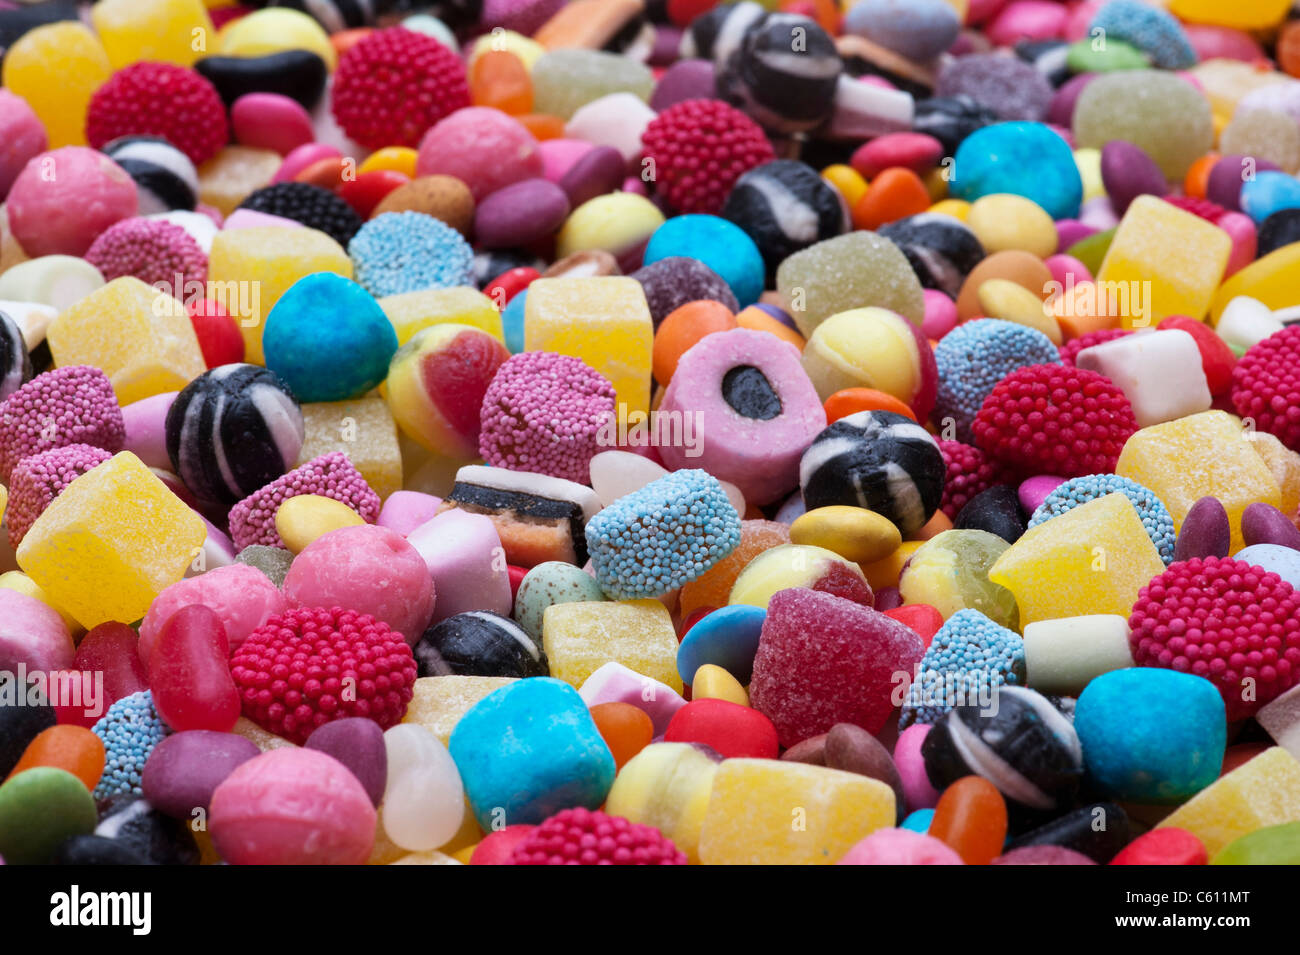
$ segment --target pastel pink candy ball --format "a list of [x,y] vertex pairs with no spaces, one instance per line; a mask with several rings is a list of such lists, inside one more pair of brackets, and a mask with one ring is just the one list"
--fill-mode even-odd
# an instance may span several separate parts
[[416,176],[449,175],[460,179],[468,185],[476,202],[506,186],[525,179],[543,177],[544,167],[538,141],[522,124],[500,110],[486,107],[467,107],[449,115],[426,132],[419,146],[416,169]]
[[1041,0],[1018,0],[1005,7],[987,27],[986,34],[993,43],[999,46],[1011,46],[1022,40],[1046,40],[1058,38],[1065,27],[1068,16],[1067,8],[1058,3]]
[[257,92],[247,94],[236,100],[231,107],[231,124],[236,141],[245,146],[272,150],[285,157],[296,148],[313,141],[314,137],[311,117],[302,105],[289,97],[273,93]]
[[20,663],[29,671],[48,671],[72,669],[74,665],[75,648],[66,625],[58,613],[46,604],[25,594],[6,588],[0,588],[0,671],[14,673]]
[[419,640],[434,613],[435,601],[434,582],[421,554],[396,531],[375,525],[359,525],[335,530],[323,535],[306,547],[294,560],[283,583],[283,593],[291,607],[341,607],[373,616],[404,636],[408,644],[413,645]]
[[543,177],[557,185],[573,165],[595,147],[590,143],[580,140],[559,138],[540,142],[537,148],[543,164]]
[[130,176],[103,153],[86,147],[69,146],[37,155],[29,160],[15,180],[6,201],[11,232],[24,251],[31,257],[60,254],[82,257],[100,233],[118,221],[136,215],[138,208],[137,188]]
[[925,770],[921,747],[931,728],[928,724],[914,724],[900,733],[894,749],[893,759],[900,775],[906,804],[912,810],[935,807],[940,795],[930,782]]
[[953,849],[935,837],[901,828],[878,829],[857,843],[838,861],[837,865],[964,865],[963,860]]
[[0,151],[0,197],[6,195],[24,166],[34,157],[48,148],[48,139],[42,123],[24,99],[8,90],[0,89],[0,141],[4,144]]
[[209,814],[210,832],[216,849],[227,862],[237,865],[361,865],[372,850],[377,814],[359,779],[337,759],[317,750],[288,746],[263,753],[237,767],[213,792]]
[[1063,253],[1059,253],[1044,260],[1044,264],[1048,267],[1053,279],[1064,287],[1068,286],[1071,282],[1075,285],[1093,280],[1093,276],[1087,266],[1075,257]]
[[262,572],[246,564],[231,564],[176,583],[163,590],[153,601],[140,626],[139,652],[142,660],[147,666],[151,651],[163,625],[181,607],[191,604],[203,604],[213,610],[223,622],[232,654],[251,632],[271,617],[289,608],[284,596]]
[[924,314],[922,331],[927,339],[939,340],[954,328],[959,317],[954,301],[943,292],[926,288],[923,292],[924,298]]

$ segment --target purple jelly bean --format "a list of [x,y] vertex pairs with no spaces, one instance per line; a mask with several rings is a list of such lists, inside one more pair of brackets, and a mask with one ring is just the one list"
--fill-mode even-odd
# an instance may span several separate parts
[[1272,544],[1300,550],[1300,531],[1284,513],[1274,506],[1259,501],[1246,506],[1241,519],[1242,538],[1247,546],[1259,544]]
[[1223,558],[1228,556],[1231,543],[1231,526],[1226,510],[1217,498],[1208,496],[1197,500],[1189,510],[1183,522],[1175,546],[1174,561],[1183,561],[1195,558],[1217,557]]

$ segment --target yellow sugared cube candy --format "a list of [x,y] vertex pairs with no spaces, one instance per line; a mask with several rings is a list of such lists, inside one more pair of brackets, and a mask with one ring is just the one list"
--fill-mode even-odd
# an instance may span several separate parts
[[1289,449],[1275,436],[1267,432],[1255,431],[1250,441],[1250,445],[1260,456],[1268,467],[1279,488],[1280,500],[1279,508],[1289,517],[1294,519],[1300,506],[1300,455]]
[[201,518],[169,490],[134,454],[121,452],[72,481],[37,518],[16,551],[19,566],[57,604],[88,629],[107,620],[128,623],[141,619],[159,593],[182,577],[203,547],[207,531]]
[[460,286],[450,288],[421,290],[380,298],[379,304],[394,327],[399,345],[404,345],[420,330],[433,325],[452,323],[466,325],[481,329],[504,343],[501,315],[490,297],[472,288]]
[[484,697],[513,682],[513,678],[449,675],[417,678],[413,687],[413,695],[402,722],[418,724],[425,727],[447,746],[452,731],[463,716]]
[[45,127],[50,149],[71,145],[86,145],[85,122],[88,107],[93,94],[112,75],[113,67],[101,42],[86,26],[74,21],[63,21],[34,28],[21,36],[5,52],[2,75],[4,87],[26,100]]
[[657,598],[626,601],[585,601],[551,605],[545,610],[543,618],[543,643],[552,676],[579,688],[592,673],[607,663],[617,662],[642,675],[660,681],[680,694],[684,688],[676,663],[678,644],[670,613]]
[[353,465],[382,499],[402,488],[402,459],[398,442],[396,425],[386,402],[380,398],[365,398],[349,401],[304,404],[302,410],[305,426],[305,438],[296,464],[301,465],[321,455],[336,451],[346,453]]
[[273,150],[231,145],[224,148],[215,156],[203,163],[198,169],[200,202],[218,209],[224,217],[229,215],[254,191],[270,184],[282,161],[282,156]]
[[1158,825],[1187,829],[1203,842],[1211,859],[1221,849],[1233,840],[1262,828],[1300,820],[1300,763],[1282,747],[1272,747],[1228,773],[1190,799]]
[[104,46],[114,71],[139,61],[166,62],[188,67],[209,51],[209,46],[216,37],[213,25],[202,0],[100,0],[91,10],[92,23]]
[[834,864],[857,842],[876,830],[895,824],[896,806],[894,792],[883,782],[858,774],[813,765],[784,761],[733,757],[721,763],[714,777],[712,791],[700,838],[699,855],[705,865],[789,865]]
[[1244,296],[1255,299],[1274,310],[1291,307],[1296,303],[1295,290],[1300,281],[1300,244],[1290,243],[1247,265],[1224,282],[1214,297],[1210,316],[1213,324],[1217,324],[1223,312],[1234,298]]
[[1202,497],[1213,496],[1221,501],[1229,517],[1232,533],[1231,554],[1244,547],[1240,526],[1241,514],[1248,505],[1257,501],[1280,507],[1280,491],[1269,467],[1251,445],[1252,433],[1244,430],[1240,422],[1223,411],[1208,411],[1139,430],[1129,438],[1118,460],[1116,474],[1133,480],[1149,489],[1166,505],[1178,530],[1193,504]]
[[1101,287],[1119,291],[1116,297],[1125,328],[1153,326],[1169,315],[1185,315],[1200,320],[1207,314],[1226,267],[1233,242],[1224,230],[1159,198],[1145,194],[1134,200],[1121,220],[1097,277]]
[[629,277],[601,276],[596,277],[537,279],[529,286],[525,309],[525,350],[554,352],[579,358],[606,377],[614,387],[618,401],[629,413],[649,410],[651,365],[654,328],[641,283]]
[[217,232],[209,257],[209,296],[220,301],[239,324],[245,343],[245,362],[264,365],[262,342],[265,317],[288,288],[307,275],[328,271],[352,279],[352,264],[345,251],[334,239],[322,232],[310,228],[255,227]]
[[1012,591],[1019,607],[1021,628],[1041,620],[1101,614],[1128,616],[1141,588],[1164,570],[1164,565],[1130,500],[1123,493],[1112,493],[1074,508],[1031,529],[1002,554],[989,570],[989,580]]
[[109,282],[62,312],[47,329],[47,338],[56,366],[93,365],[108,374],[120,405],[126,405],[157,394],[179,390],[207,369],[193,326],[183,304],[134,277],[125,276]]

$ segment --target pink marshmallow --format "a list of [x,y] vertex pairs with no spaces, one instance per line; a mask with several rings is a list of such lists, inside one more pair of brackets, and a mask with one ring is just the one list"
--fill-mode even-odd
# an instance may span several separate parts
[[458,509],[450,509],[435,516],[410,532],[406,539],[420,554],[433,579],[438,596],[431,624],[462,612],[485,610],[509,617],[513,603],[506,561],[498,533],[490,518]]
[[384,503],[377,521],[377,525],[389,528],[404,536],[436,515],[441,504],[441,499],[433,495],[412,491],[400,490],[390,494]]
[[964,861],[953,849],[935,837],[900,828],[887,828],[877,830],[857,843],[838,861],[836,865],[964,865]]

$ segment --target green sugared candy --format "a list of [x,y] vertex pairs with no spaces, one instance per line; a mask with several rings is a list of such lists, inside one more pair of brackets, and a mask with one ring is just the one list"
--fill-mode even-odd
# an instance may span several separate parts
[[286,549],[259,545],[251,545],[239,552],[235,559],[239,563],[248,565],[262,572],[278,587],[282,586],[293,559],[293,554]]
[[568,120],[582,106],[613,93],[629,92],[647,102],[654,88],[654,79],[649,67],[632,59],[603,51],[579,49],[559,49],[546,52],[534,64],[531,75],[534,91],[534,111]]
[[1300,821],[1258,829],[1229,843],[1209,861],[1211,865],[1300,865]]
[[962,609],[975,609],[1001,626],[1019,632],[1019,611],[1012,591],[989,580],[988,570],[1011,545],[1005,540],[984,530],[956,529],[943,532],[926,542],[912,555],[901,576],[899,586],[905,604],[928,604],[936,608],[946,620]]
[[1066,254],[1072,256],[1082,262],[1094,276],[1099,270],[1117,230],[1113,228],[1103,232],[1099,232],[1080,240],[1072,245],[1066,250]]
[[1095,45],[1090,36],[1071,45],[1068,51],[1066,63],[1071,73],[1103,73],[1124,70],[1138,70],[1150,68],[1150,62],[1147,56],[1130,44],[1120,40],[1108,39]]
[[1154,160],[1169,181],[1182,181],[1192,163],[1210,151],[1214,141],[1214,125],[1209,102],[1202,93],[1175,73],[1159,70],[1141,69],[1106,73],[1086,85],[1078,99],[1073,116],[1073,133],[1078,147],[1100,149],[1111,140],[1124,140],[1139,146]]
[[64,770],[51,767],[34,767],[18,774],[0,786],[0,856],[9,864],[47,864],[60,845],[71,836],[93,833],[98,820],[94,800],[84,784],[74,775]]

